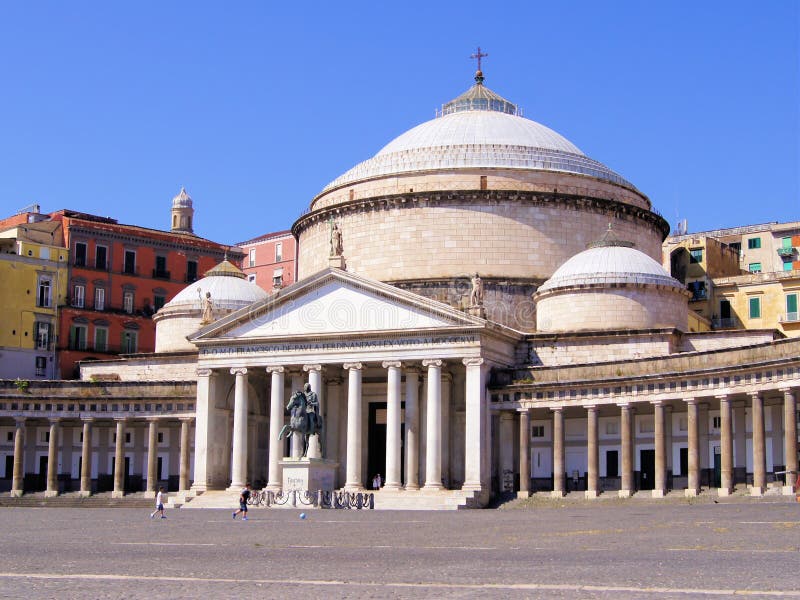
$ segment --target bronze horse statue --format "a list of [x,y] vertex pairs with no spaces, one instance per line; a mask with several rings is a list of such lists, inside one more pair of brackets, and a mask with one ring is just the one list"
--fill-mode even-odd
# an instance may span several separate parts
[[292,433],[297,433],[301,435],[303,440],[303,456],[307,455],[311,435],[319,434],[320,450],[324,453],[322,445],[323,419],[319,412],[316,394],[310,390],[310,385],[307,391],[295,391],[286,407],[290,414],[290,421],[282,429],[279,435],[279,440]]

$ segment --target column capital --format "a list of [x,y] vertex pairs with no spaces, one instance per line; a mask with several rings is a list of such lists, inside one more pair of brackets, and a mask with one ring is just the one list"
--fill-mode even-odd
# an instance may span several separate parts
[[760,391],[754,391],[752,392],[747,392],[747,395],[752,399],[762,399],[764,394]]
[[360,362],[354,362],[350,363],[344,363],[342,367],[346,370],[360,370],[363,368],[363,364]]
[[302,366],[303,371],[306,372],[317,371],[321,372],[323,370],[323,366],[320,364],[307,364]]
[[721,402],[726,402],[724,401],[730,402],[731,398],[731,394],[719,394],[714,396],[717,400]]
[[113,420],[118,424],[122,423],[123,424],[124,424],[129,421],[129,417],[125,416],[121,416],[123,417],[114,417]]
[[284,373],[286,369],[285,368],[284,366],[267,366],[265,369],[267,373]]
[[598,408],[597,405],[585,405],[584,408],[589,412],[597,412]]
[[81,417],[81,421],[84,423],[88,423],[90,424],[96,421],[96,418],[94,417]]
[[617,403],[617,407],[618,407],[623,410],[627,409],[630,411],[635,411],[635,406],[633,406],[633,403],[627,402],[623,402],[621,403]]
[[[462,359],[462,363],[467,367],[472,366],[479,366],[485,363],[485,359],[481,357],[471,357]],[[423,361],[423,365],[426,363]]]
[[790,395],[794,396],[795,392],[795,388],[791,387],[782,387],[777,389],[784,394],[784,398],[788,395]]
[[695,396],[690,398],[685,398],[684,401],[687,405],[691,405],[695,406],[698,404],[698,400]]
[[216,374],[214,370],[209,368],[198,368],[196,371],[197,376],[200,377],[210,377],[215,375]]
[[179,417],[179,421],[182,423],[188,423],[190,424],[195,421],[195,417]]
[[48,420],[51,425],[56,425],[63,419],[60,417],[49,417]]
[[393,368],[402,368],[402,362],[400,361],[386,361],[382,362],[382,368],[386,369]]
[[652,400],[648,402],[655,407],[660,406],[664,406],[664,401],[662,400]]
[[436,367],[440,368],[444,365],[444,361],[440,359],[426,359],[422,361],[423,367]]
[[158,423],[161,419],[160,417],[154,416],[149,416],[145,418],[146,422],[151,423],[158,424]]
[[230,373],[233,375],[239,376],[243,376],[247,374],[249,370],[245,367],[235,367],[230,369]]
[[550,410],[554,413],[563,413],[563,407],[551,407]]
[[530,415],[531,411],[531,408],[527,407],[522,407],[515,410],[521,414],[525,414]]

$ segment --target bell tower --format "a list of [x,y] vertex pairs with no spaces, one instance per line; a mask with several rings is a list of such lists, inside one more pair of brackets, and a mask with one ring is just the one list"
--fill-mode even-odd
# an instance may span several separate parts
[[193,234],[193,202],[183,186],[178,194],[172,199],[171,220],[171,231],[179,233],[188,233]]

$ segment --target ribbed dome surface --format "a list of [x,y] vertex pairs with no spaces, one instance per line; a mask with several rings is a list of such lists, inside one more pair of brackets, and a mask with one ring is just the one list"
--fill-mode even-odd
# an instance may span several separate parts
[[683,289],[683,285],[675,279],[656,261],[647,255],[631,247],[617,246],[602,246],[588,249],[570,258],[556,270],[552,277],[539,288],[538,292],[579,285],[627,283],[652,284],[663,285]]
[[423,123],[396,138],[379,151],[374,157],[357,165],[326,186],[323,192],[337,187],[372,178],[421,171],[466,168],[509,168],[565,172],[587,175],[635,189],[633,185],[604,165],[586,156],[572,143],[551,129],[534,121],[518,116],[490,110],[469,110],[447,114]]

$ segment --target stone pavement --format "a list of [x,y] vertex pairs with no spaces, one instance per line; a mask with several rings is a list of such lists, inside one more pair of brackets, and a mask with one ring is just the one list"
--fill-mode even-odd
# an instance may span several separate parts
[[167,519],[148,519],[149,509],[106,509],[0,508],[0,531],[4,532],[0,562],[0,594],[13,598],[195,598],[200,597],[275,598],[279,597],[308,598],[693,598],[726,597],[742,594],[766,598],[800,598],[796,574],[800,565],[800,503],[778,497],[761,499],[734,498],[717,501],[540,502],[518,509],[447,512],[361,511],[307,511],[308,519],[298,519],[300,511],[253,509],[250,521],[232,520],[230,510],[171,510]]

